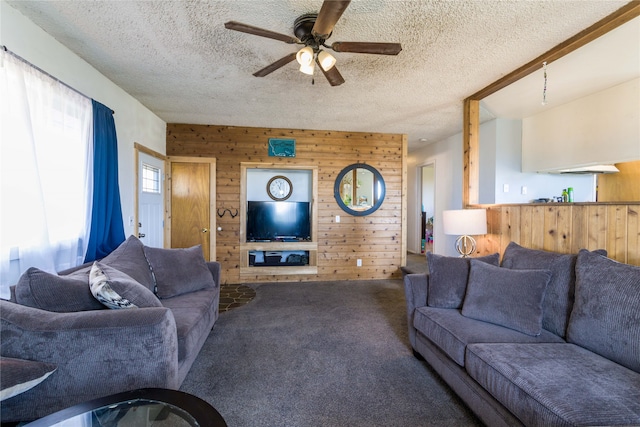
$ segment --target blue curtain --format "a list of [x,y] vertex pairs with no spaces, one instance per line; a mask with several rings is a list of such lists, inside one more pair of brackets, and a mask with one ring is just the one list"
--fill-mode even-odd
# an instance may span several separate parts
[[93,199],[91,225],[88,247],[84,262],[87,262],[102,258],[118,247],[125,239],[124,227],[118,181],[118,163],[116,130],[112,110],[99,102],[92,100],[93,112],[93,133],[94,167]]

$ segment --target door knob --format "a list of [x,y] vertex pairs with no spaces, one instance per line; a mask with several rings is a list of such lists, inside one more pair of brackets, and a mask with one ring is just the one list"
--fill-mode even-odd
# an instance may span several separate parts
[[208,231],[208,229],[206,228],[202,228],[202,233],[207,233]]
[[145,236],[145,234],[143,233],[139,233],[138,236],[140,238],[144,238]]

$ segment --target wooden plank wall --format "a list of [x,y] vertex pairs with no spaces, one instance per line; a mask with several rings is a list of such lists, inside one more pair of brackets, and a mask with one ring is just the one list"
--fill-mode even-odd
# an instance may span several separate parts
[[493,205],[484,206],[487,210],[488,234],[478,238],[478,255],[485,255],[498,252],[502,255],[509,242],[513,241],[525,247],[565,253],[576,253],[583,248],[591,250],[606,249],[610,258],[627,264],[640,265],[640,203],[587,203],[565,204]]
[[[282,165],[318,166],[318,229],[317,275],[298,275],[240,276],[240,215],[232,218],[228,214],[216,220],[223,231],[217,233],[217,259],[222,265],[223,282],[230,283],[273,281],[303,281],[400,278],[399,268],[405,260],[406,252],[403,230],[406,206],[403,202],[406,192],[406,135],[347,132],[239,127],[208,125],[167,124],[167,156],[190,156],[215,157],[217,161],[216,208],[229,208],[233,211],[240,208],[240,164],[244,162],[273,163],[275,168]],[[338,207],[333,195],[334,182],[341,169],[353,163],[367,163],[380,171],[386,184],[386,196],[381,208],[369,216],[359,217],[349,215]],[[268,138],[292,138],[296,140],[296,158],[268,157]],[[362,259],[362,267],[356,267],[356,259]],[[335,215],[341,215],[340,223],[335,222]]]

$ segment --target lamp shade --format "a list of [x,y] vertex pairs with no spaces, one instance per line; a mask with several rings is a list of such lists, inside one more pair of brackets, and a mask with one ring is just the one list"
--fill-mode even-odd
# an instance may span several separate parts
[[456,235],[460,236],[465,235],[482,235],[487,233],[486,210],[484,209],[463,209],[461,210],[447,210],[443,211],[443,223],[444,233],[448,235]]
[[314,62],[310,62],[312,63],[305,65],[301,65],[299,70],[303,73],[309,75],[313,75],[315,67],[315,63]]
[[298,51],[296,55],[296,59],[298,63],[302,66],[308,66],[313,63],[314,55],[313,49],[309,46],[306,46]]
[[320,51],[318,54],[318,61],[320,65],[324,71],[328,71],[335,65],[336,61],[335,57],[334,57],[330,54],[324,51]]

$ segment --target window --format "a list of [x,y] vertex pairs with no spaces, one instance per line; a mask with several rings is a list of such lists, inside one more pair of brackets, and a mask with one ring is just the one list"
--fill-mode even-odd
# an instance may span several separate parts
[[161,170],[153,166],[143,163],[142,168],[143,173],[142,182],[142,191],[148,193],[152,193],[157,194],[161,193],[161,188],[160,184],[161,180],[160,173],[161,175]]
[[36,267],[46,271],[54,272],[83,263],[87,243],[90,217],[92,178],[92,143],[91,137],[92,109],[91,100],[81,95],[28,64],[6,52],[1,52],[0,83],[0,119],[2,123],[0,146],[0,296],[8,297],[8,286],[16,283],[20,275],[29,267]]

